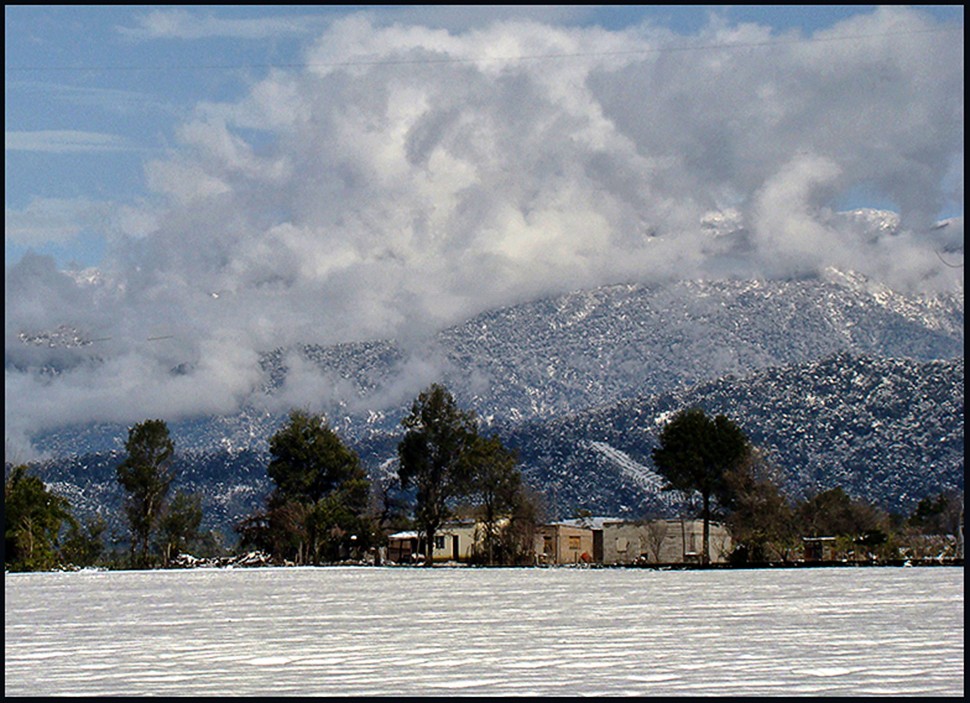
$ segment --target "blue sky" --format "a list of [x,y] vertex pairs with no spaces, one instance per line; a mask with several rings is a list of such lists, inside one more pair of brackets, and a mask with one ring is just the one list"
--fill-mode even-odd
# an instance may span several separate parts
[[[5,209],[7,213],[6,264],[16,263],[27,249],[53,256],[61,267],[72,261],[86,266],[98,264],[105,254],[104,211],[148,197],[144,169],[146,160],[160,157],[174,142],[174,131],[203,102],[237,99],[272,67],[301,64],[305,50],[335,19],[359,11],[362,6],[275,6],[34,6],[5,6]],[[416,22],[462,30],[501,17],[528,17],[566,27],[600,26],[616,31],[647,22],[689,37],[710,24],[714,16],[725,24],[754,23],[771,27],[779,36],[792,31],[805,36],[850,17],[871,12],[875,6],[853,5],[798,6],[711,6],[569,6],[558,8],[515,8],[364,6],[382,22]],[[923,6],[919,8],[943,22],[963,26],[963,6]],[[861,187],[846,199],[846,207],[867,199],[892,206],[885,200]],[[949,202],[940,215],[962,214],[962,205]]]
[[[6,6],[5,13],[5,427],[8,446],[29,447],[36,433],[81,421],[124,422],[233,412],[259,400],[259,354],[280,347],[391,338],[407,341],[499,306],[600,285],[724,277],[801,279],[835,269],[855,271],[903,293],[962,292],[964,131],[963,8],[959,6],[410,6]],[[289,379],[273,410],[307,406],[337,391],[331,381],[293,357]],[[416,358],[411,378],[434,378],[430,360]]]

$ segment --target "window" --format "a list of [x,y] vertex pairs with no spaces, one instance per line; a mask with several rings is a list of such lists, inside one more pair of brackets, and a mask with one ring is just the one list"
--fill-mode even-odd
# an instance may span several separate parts
[[628,539],[624,537],[616,537],[616,552],[626,552],[628,548]]
[[445,549],[445,539],[444,535],[436,535],[434,542],[434,548],[437,550],[441,550]]
[[568,536],[568,548],[571,550],[579,550],[581,547],[581,540],[580,536]]

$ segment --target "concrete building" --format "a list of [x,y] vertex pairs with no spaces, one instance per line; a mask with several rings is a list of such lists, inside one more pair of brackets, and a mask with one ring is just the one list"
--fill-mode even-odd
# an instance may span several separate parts
[[813,536],[802,538],[804,553],[803,557],[806,562],[832,561],[836,559],[836,549],[837,539],[833,536]]
[[567,564],[590,563],[594,560],[593,530],[589,528],[561,522],[539,526],[536,532],[535,541],[536,562],[540,564]]
[[[664,564],[700,563],[703,546],[703,520],[692,520],[667,519],[641,522],[611,521],[607,520],[602,522],[602,564],[656,563]],[[725,563],[733,547],[730,535],[725,525],[711,521],[709,525],[709,563]]]
[[[468,562],[472,560],[478,535],[478,528],[474,521],[445,523],[435,534],[432,556],[434,563],[447,562]],[[416,531],[404,531],[389,535],[386,557],[391,562],[400,563],[423,562],[427,552],[424,538]]]

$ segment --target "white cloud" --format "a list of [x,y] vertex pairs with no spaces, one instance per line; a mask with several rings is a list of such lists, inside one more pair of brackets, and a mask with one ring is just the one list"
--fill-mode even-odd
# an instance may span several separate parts
[[312,14],[251,18],[228,18],[201,14],[180,9],[152,10],[137,17],[135,27],[117,27],[119,33],[132,40],[168,39],[197,40],[219,37],[254,40],[293,35],[302,35],[319,30],[325,21],[321,16]]
[[[228,407],[246,395],[255,353],[296,342],[319,343],[415,335],[489,308],[539,295],[618,281],[721,275],[802,276],[832,266],[859,270],[900,288],[962,286],[937,255],[942,249],[962,257],[963,223],[933,231],[936,210],[962,182],[963,34],[928,32],[936,26],[917,11],[889,6],[811,37],[775,37],[768,28],[715,22],[693,38],[646,27],[615,32],[510,20],[465,30],[401,24],[378,26],[366,15],[335,20],[306,53],[307,69],[273,70],[238,101],[203,105],[180,129],[171,152],[145,166],[155,200],[125,208],[122,229],[135,233],[107,253],[107,284],[93,291],[64,280],[32,258],[7,275],[7,340],[24,326],[84,322],[95,336],[111,337],[111,365],[79,369],[66,385],[14,378],[23,392],[7,398],[18,422],[50,425],[74,415],[96,420],[138,410],[128,399],[157,383],[158,411],[199,412]],[[832,215],[839,196],[860,185],[898,204],[902,220],[897,234],[869,238]],[[701,221],[719,209],[746,226],[746,233],[714,237]],[[299,388],[325,391],[329,382],[303,367]],[[139,343],[163,327],[175,336],[165,347]],[[189,373],[170,378],[168,369],[187,360]],[[854,36],[851,41],[828,41],[835,34]],[[134,385],[111,384],[112,373]]]
[[131,40],[199,40],[224,37],[248,40],[254,40],[303,35],[323,31],[330,22],[348,15],[365,16],[376,25],[418,25],[454,31],[464,31],[491,22],[505,20],[530,20],[555,24],[588,20],[595,10],[594,6],[530,6],[526,5],[494,6],[387,6],[371,8],[364,6],[320,6],[315,13],[266,15],[252,18],[220,16],[182,9],[159,9],[136,16],[134,26],[117,26],[117,32]]
[[828,158],[805,154],[795,158],[767,180],[761,190],[755,195],[752,227],[759,252],[767,259],[774,259],[773,263],[781,272],[788,268],[793,275],[808,267],[825,267],[827,260],[847,260],[841,235],[819,217],[819,211],[831,196],[831,190],[842,171],[835,162]]
[[5,151],[27,151],[53,153],[66,153],[120,151],[130,150],[134,147],[127,139],[118,135],[74,130],[40,130],[36,131],[5,131]]
[[68,83],[25,80],[9,80],[4,84],[8,102],[21,101],[37,102],[49,97],[69,105],[71,110],[94,107],[127,117],[161,113],[171,115],[176,113],[175,106],[146,91],[134,91],[112,88],[72,85]]
[[103,230],[111,208],[109,203],[97,202],[84,198],[33,198],[23,209],[5,208],[5,240],[24,246],[34,246],[54,242],[64,242],[72,240],[86,228]]

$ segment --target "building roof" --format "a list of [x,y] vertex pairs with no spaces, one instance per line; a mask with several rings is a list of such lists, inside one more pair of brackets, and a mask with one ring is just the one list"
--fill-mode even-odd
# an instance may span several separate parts
[[594,516],[589,517],[575,518],[553,522],[548,524],[595,529],[602,529],[605,523],[622,523],[627,521],[621,518],[614,517]]

